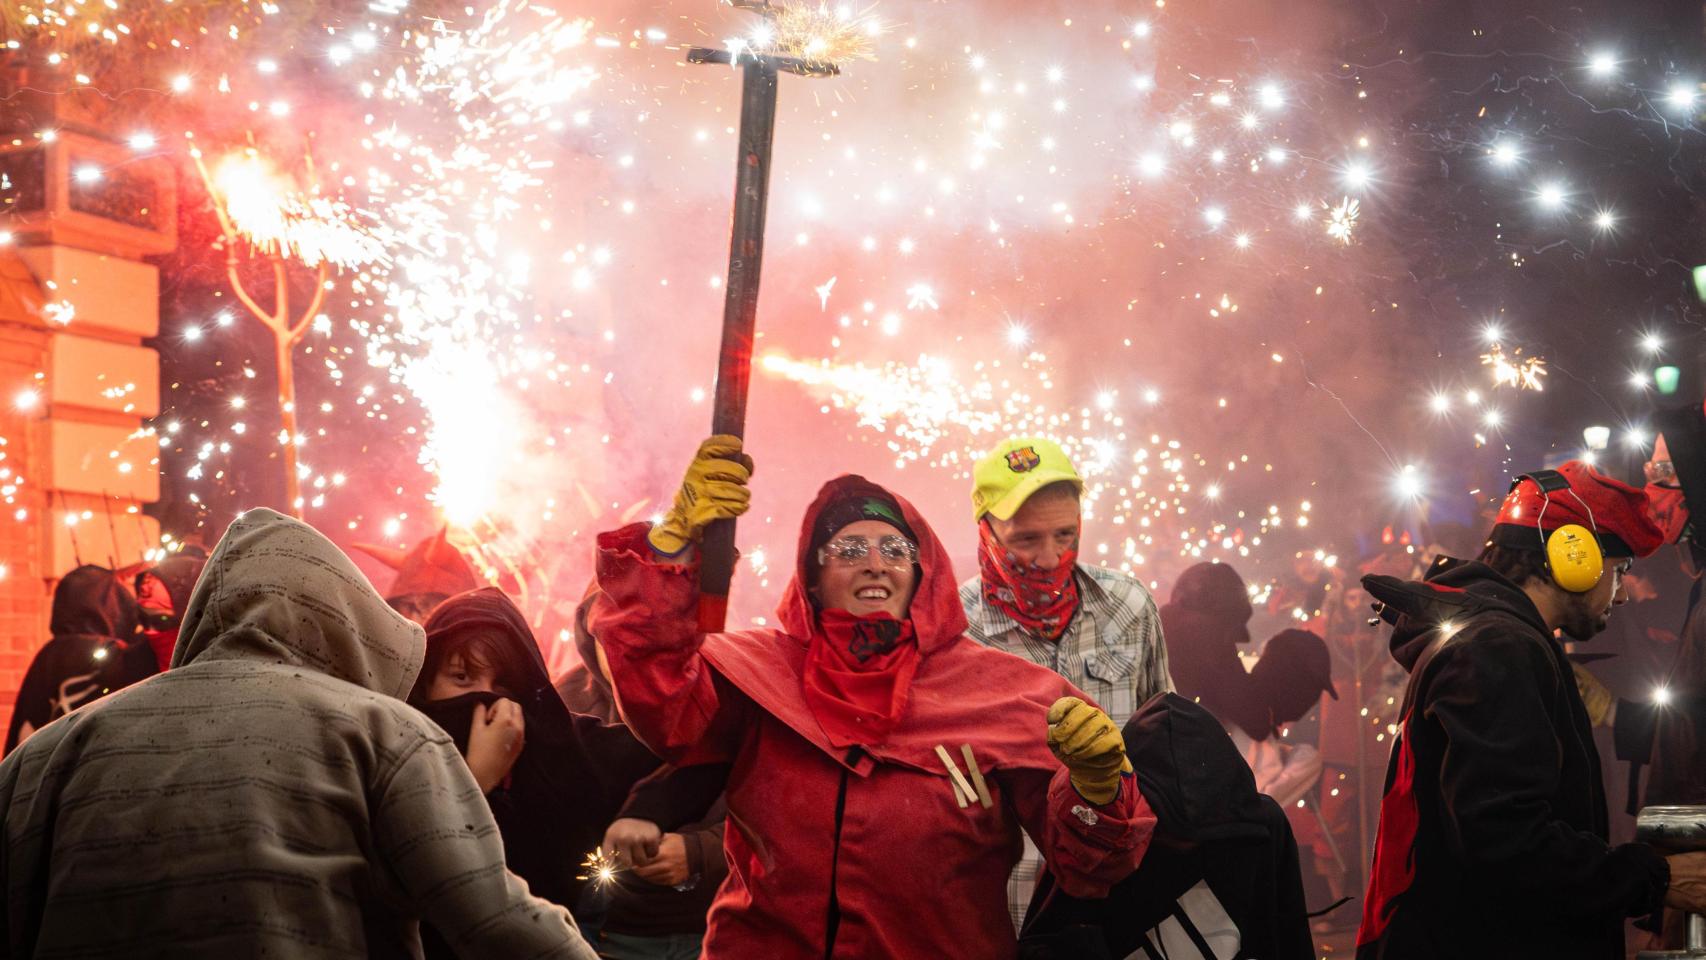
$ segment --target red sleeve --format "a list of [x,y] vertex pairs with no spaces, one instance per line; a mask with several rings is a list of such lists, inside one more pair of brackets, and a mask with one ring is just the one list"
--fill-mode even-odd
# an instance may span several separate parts
[[1067,894],[1090,898],[1106,897],[1112,885],[1127,877],[1142,861],[1158,820],[1138,789],[1134,775],[1123,775],[1118,796],[1107,805],[1097,806],[1082,798],[1072,786],[1064,766],[1051,776],[1045,771],[1033,769],[1008,770],[997,773],[1026,830],[1041,851],[1051,871]]
[[633,732],[660,757],[679,765],[729,760],[737,742],[746,699],[720,678],[699,653],[702,638],[697,632],[698,577],[696,564],[676,564],[658,561],[645,537],[650,525],[639,522],[597,537],[596,581],[603,594],[588,615],[588,627],[605,652],[620,711]]

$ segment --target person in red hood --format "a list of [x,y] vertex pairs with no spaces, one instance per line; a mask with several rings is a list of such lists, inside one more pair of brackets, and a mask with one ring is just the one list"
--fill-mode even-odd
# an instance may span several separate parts
[[704,948],[706,958],[962,957],[995,960],[1017,956],[1017,943],[1006,909],[1005,882],[1021,851],[1021,830],[1038,842],[1064,891],[1096,898],[1138,866],[1156,821],[1136,786],[1117,727],[1065,680],[1044,668],[971,642],[946,550],[911,504],[859,476],[842,476],[825,484],[802,522],[796,572],[778,608],[779,628],[704,635],[697,632],[696,540],[707,523],[746,512],[751,464],[737,438],[718,436],[702,444],[670,514],[659,525],[634,524],[598,537],[597,578],[605,596],[591,616],[624,715],[639,736],[669,761],[682,764],[731,761],[726,848],[730,871],[711,910]]
[[138,574],[133,585],[138,602],[141,630],[154,655],[159,672],[164,672],[169,665],[187,603],[206,564],[206,557],[187,553],[173,556]]
[[441,526],[436,533],[407,550],[368,544],[354,544],[355,548],[373,557],[397,572],[385,595],[386,603],[412,621],[423,625],[436,607],[450,597],[477,589],[484,585],[465,555],[448,540],[448,526]]

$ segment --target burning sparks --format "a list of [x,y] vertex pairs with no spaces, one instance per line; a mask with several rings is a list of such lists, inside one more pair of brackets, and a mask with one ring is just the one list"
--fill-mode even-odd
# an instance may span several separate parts
[[[1245,472],[1264,468],[1153,430],[1222,414],[1229,402],[1174,378],[1159,344],[1153,362],[1069,397],[1058,383],[1119,352],[1146,360],[1144,333],[1086,342],[1072,371],[1057,372],[1036,349],[1064,332],[1022,251],[1058,237],[1063,255],[1131,238],[1109,225],[1137,222],[1167,262],[1203,272],[1192,308],[1217,356],[1260,360],[1262,377],[1297,379],[1322,359],[1299,347],[1242,343],[1263,317],[1260,278],[1301,276],[1317,298],[1382,251],[1385,185],[1401,190],[1412,160],[1370,109],[1351,128],[1307,68],[1283,77],[1266,65],[1175,63],[1172,9],[1094,40],[1014,33],[999,46],[920,23],[892,67],[894,86],[849,87],[782,121],[799,152],[776,172],[792,203],[773,204],[772,266],[812,280],[766,288],[764,346],[761,370],[808,395],[854,447],[960,480],[970,458],[1007,432],[1058,436],[1092,478],[1085,505],[1106,521],[1086,553],[1129,568],[1156,557],[1246,556],[1282,518],[1263,509],[1241,524]],[[732,117],[701,93],[727,76],[660,86],[633,71],[658,68],[693,27],[583,22],[521,0],[496,0],[436,19],[400,17],[401,4],[382,0],[352,20],[289,39],[248,44],[227,72],[208,49],[233,34],[195,29],[150,64],[144,84],[180,107],[216,114],[222,96],[263,145],[215,163],[210,181],[257,252],[342,268],[305,347],[340,413],[369,417],[420,461],[422,477],[362,490],[363,524],[399,539],[443,518],[478,531],[483,553],[521,561],[537,542],[577,542],[644,500],[625,470],[660,452],[614,431],[602,396],[650,415],[634,358],[669,363],[671,403],[705,404],[709,383],[690,347],[677,290],[718,301],[724,280],[649,245],[677,214],[727,186],[722,142]],[[1558,212],[1520,219],[1613,242],[1635,222],[1590,199],[1587,170],[1550,198],[1552,135],[1522,116],[1498,116],[1454,142],[1512,208]],[[809,0],[743,22],[730,50],[829,64],[871,59],[890,42],[868,11]],[[238,465],[219,461],[236,435],[272,444],[277,432],[251,387],[244,423],[179,416],[163,433],[188,449],[168,469],[214,481]],[[327,434],[331,401],[317,391],[304,397],[300,438],[319,445],[302,485],[316,508],[359,472]],[[55,2],[36,11],[42,25],[75,32],[96,24],[97,45],[122,48],[140,4]],[[314,130],[326,191],[272,169],[281,130]],[[233,348],[228,315],[171,317],[171,344],[210,358]],[[1098,277],[1120,299],[1068,305],[1144,323],[1153,304],[1143,276]],[[1457,375],[1431,401],[1441,427],[1500,423]],[[1480,357],[1498,386],[1540,390],[1547,371],[1539,357],[1510,356],[1494,341]],[[1638,71],[1638,52],[1581,55],[1571,68],[1607,90]],[[169,156],[177,136],[156,121],[117,129],[135,152]],[[1643,77],[1668,122],[1696,102],[1698,87]],[[899,91],[932,91],[928,122],[864,116],[901,101]],[[84,174],[91,189],[119,181],[125,161],[104,158]],[[603,880],[617,868],[598,851],[586,866]],[[101,74],[71,53],[55,69]],[[1473,344],[1446,362],[1469,365],[1483,345]],[[344,84],[348,105],[313,84]]]
[[[1032,353],[1021,362],[1011,381],[981,362],[964,375],[943,358],[925,355],[910,365],[891,362],[879,366],[795,358],[773,351],[758,361],[761,372],[796,383],[828,402],[824,410],[849,413],[859,426],[886,437],[897,466],[915,465],[962,471],[1000,436],[1035,434],[1050,436],[1061,443],[1085,477],[1083,500],[1086,517],[1103,517],[1112,539],[1088,547],[1128,573],[1148,563],[1152,551],[1198,559],[1218,553],[1246,558],[1283,519],[1276,513],[1252,521],[1250,530],[1228,521],[1189,521],[1190,505],[1205,500],[1218,507],[1225,497],[1223,481],[1194,479],[1192,470],[1206,467],[1206,457],[1187,452],[1182,441],[1157,434],[1137,435],[1129,427],[1117,392],[1100,391],[1092,404],[1077,408],[1050,403],[1054,377],[1045,354]],[[1160,400],[1157,390],[1143,390],[1141,400],[1151,407]],[[1016,383],[1035,384],[1037,392],[1015,387]]]
[[1338,206],[1331,209],[1326,222],[1326,231],[1328,236],[1349,246],[1353,239],[1353,232],[1359,213],[1359,202],[1355,199],[1345,197]]
[[588,880],[602,886],[611,883],[622,868],[620,864],[621,855],[618,851],[604,852],[601,846],[587,855],[580,866],[587,872],[576,876],[580,880]]
[[323,196],[298,194],[286,179],[251,150],[224,158],[209,180],[235,230],[260,254],[295,260],[312,267],[326,262],[349,270],[389,261],[384,229],[346,204]]
[[[1537,391],[1543,390],[1542,380],[1547,374],[1544,360],[1536,356],[1521,358],[1519,349],[1515,358],[1507,357],[1501,344],[1494,342],[1481,357],[1482,365],[1490,367],[1494,386],[1504,385]],[[1496,425],[1496,421],[1488,421],[1488,425]]]
[[832,8],[826,3],[797,2],[771,6],[769,19],[756,28],[751,35],[738,43],[730,43],[731,48],[741,47],[753,53],[792,58],[814,65],[830,65],[874,59],[874,41],[882,32],[882,24],[868,12],[859,13],[844,5]]

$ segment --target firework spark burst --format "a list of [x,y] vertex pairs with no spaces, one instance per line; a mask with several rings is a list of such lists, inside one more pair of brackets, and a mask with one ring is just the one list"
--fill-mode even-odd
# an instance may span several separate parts
[[1548,375],[1544,359],[1537,356],[1520,357],[1520,348],[1515,355],[1507,356],[1502,345],[1494,341],[1481,357],[1481,365],[1490,367],[1490,373],[1495,386],[1505,386],[1542,392],[1544,388],[1543,378]]
[[[803,360],[773,351],[759,361],[763,373],[796,383],[828,401],[828,409],[851,414],[859,426],[885,436],[896,467],[923,466],[968,478],[971,463],[998,438],[1016,435],[1043,435],[1060,443],[1084,476],[1083,508],[1086,519],[1100,518],[1113,537],[1087,545],[1094,557],[1128,572],[1137,572],[1157,552],[1193,559],[1216,556],[1249,557],[1267,533],[1288,523],[1276,503],[1244,524],[1213,519],[1193,522],[1188,515],[1199,502],[1219,499],[1218,482],[1199,478],[1211,468],[1206,456],[1188,451],[1184,442],[1155,432],[1145,435],[1130,427],[1117,394],[1104,391],[1092,405],[1073,407],[1054,398],[1054,376],[1047,355],[1033,351],[1010,370],[999,362],[977,362],[962,374],[943,358],[924,355],[911,364],[891,362],[876,366],[823,359]],[[1307,528],[1309,505],[1305,502],[1290,523]],[[1233,474],[1248,457],[1227,460],[1222,471]],[[1014,383],[1035,383],[1039,393],[1016,387]]]
[[388,230],[382,223],[342,201],[318,195],[301,195],[287,179],[252,150],[223,158],[208,180],[236,232],[260,254],[294,260],[312,268],[324,263],[347,269],[388,265]]
[[856,11],[844,4],[832,7],[827,3],[794,2],[775,5],[756,3],[737,4],[765,13],[766,18],[745,37],[730,41],[730,47],[757,54],[792,58],[810,65],[837,65],[875,58],[875,41],[883,32],[882,23],[869,11]]
[[1325,226],[1328,236],[1346,245],[1353,243],[1353,231],[1359,215],[1359,201],[1348,197],[1342,199],[1338,206],[1330,208]]

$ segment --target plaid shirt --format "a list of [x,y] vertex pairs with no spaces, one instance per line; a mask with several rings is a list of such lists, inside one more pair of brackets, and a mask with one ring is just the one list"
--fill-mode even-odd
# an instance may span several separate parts
[[[1000,609],[984,603],[981,577],[973,577],[960,587],[960,598],[968,616],[970,637],[981,644],[1025,658],[1059,674],[1087,694],[1121,727],[1143,703],[1156,694],[1173,690],[1157,606],[1147,589],[1137,579],[1116,571],[1079,564],[1076,571],[1081,603],[1065,634],[1056,643],[1032,637]],[[1044,859],[1027,834],[1023,856],[1009,879],[1009,905],[1016,931],[1023,922]]]

